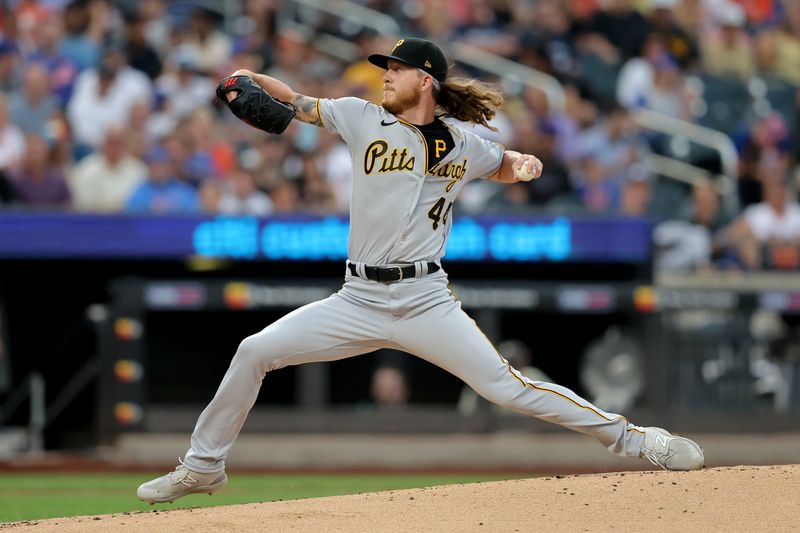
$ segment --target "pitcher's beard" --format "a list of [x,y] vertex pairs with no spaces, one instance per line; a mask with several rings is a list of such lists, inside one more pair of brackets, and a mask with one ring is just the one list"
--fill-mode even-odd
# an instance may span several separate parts
[[395,98],[393,102],[387,104],[385,96],[381,106],[387,111],[395,115],[399,115],[405,111],[418,105],[421,99],[421,92],[418,87],[416,89],[400,96],[395,90]]

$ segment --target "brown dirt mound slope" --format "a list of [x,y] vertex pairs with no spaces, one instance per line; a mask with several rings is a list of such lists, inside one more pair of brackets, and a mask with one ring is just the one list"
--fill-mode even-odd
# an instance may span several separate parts
[[738,531],[797,531],[800,520],[800,465],[779,465],[775,466],[717,468],[685,473],[665,472],[634,472],[552,477],[406,490],[312,499],[185,510],[144,512],[129,514],[55,519],[2,525],[0,530],[12,533],[35,532],[134,532],[263,531],[286,532],[308,531],[341,532],[436,532],[619,531],[677,532]]

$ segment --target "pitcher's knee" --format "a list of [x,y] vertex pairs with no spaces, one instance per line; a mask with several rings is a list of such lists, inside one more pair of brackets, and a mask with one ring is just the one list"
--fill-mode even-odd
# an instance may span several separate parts
[[232,365],[258,368],[264,373],[274,369],[274,363],[280,355],[270,348],[270,343],[265,341],[262,334],[256,334],[245,338],[241,342],[233,359]]
[[526,402],[525,393],[525,386],[517,380],[509,381],[506,376],[502,376],[497,379],[490,382],[476,391],[487,400],[501,407],[512,409],[518,409],[523,408]]
[[518,400],[517,402],[515,398],[508,394],[496,393],[489,393],[481,395],[489,401],[496,405],[500,407],[512,409],[520,407]]

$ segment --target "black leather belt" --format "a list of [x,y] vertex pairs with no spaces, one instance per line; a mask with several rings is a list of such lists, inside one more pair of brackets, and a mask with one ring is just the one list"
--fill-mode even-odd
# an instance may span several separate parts
[[[365,271],[367,279],[383,283],[387,283],[399,281],[405,278],[413,278],[416,274],[415,265],[401,266],[365,266]],[[440,269],[439,265],[434,262],[427,262],[428,274],[434,273]],[[348,266],[353,276],[360,277],[354,264],[348,262]]]

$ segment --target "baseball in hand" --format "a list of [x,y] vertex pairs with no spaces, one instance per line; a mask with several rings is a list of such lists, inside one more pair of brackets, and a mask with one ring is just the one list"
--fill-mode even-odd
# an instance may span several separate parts
[[534,158],[526,158],[520,166],[514,165],[514,175],[517,180],[527,182],[539,177],[542,171],[541,162]]

